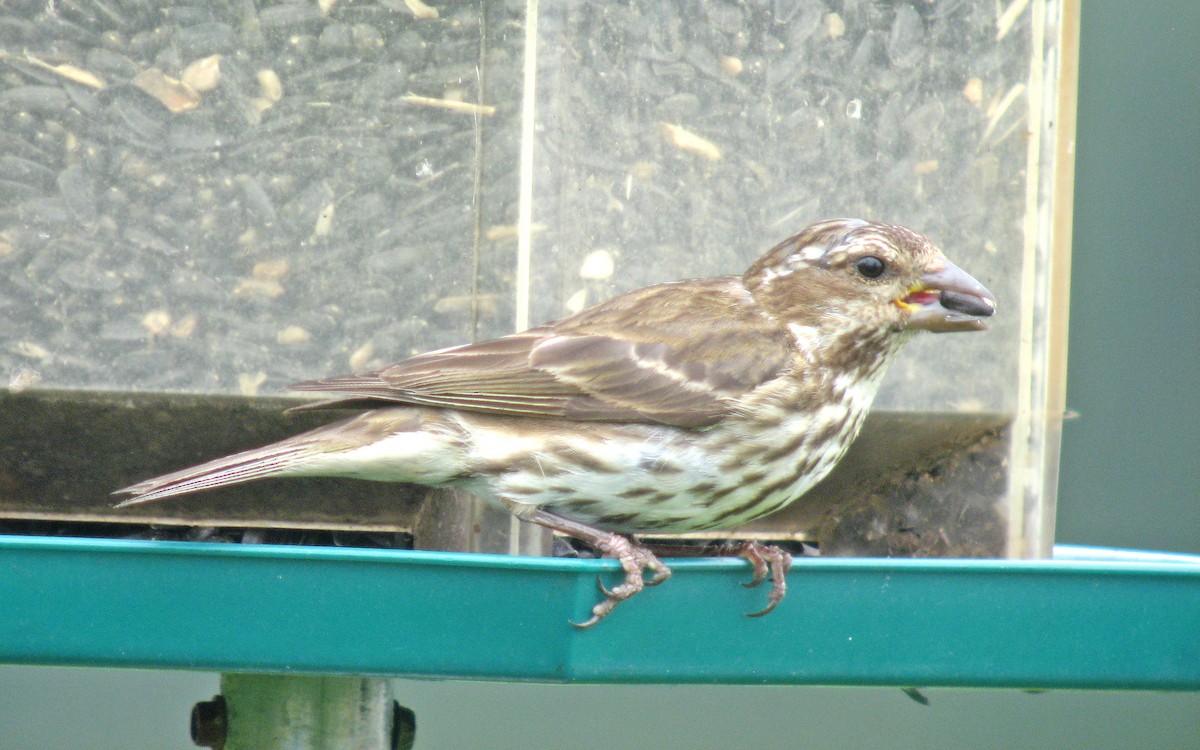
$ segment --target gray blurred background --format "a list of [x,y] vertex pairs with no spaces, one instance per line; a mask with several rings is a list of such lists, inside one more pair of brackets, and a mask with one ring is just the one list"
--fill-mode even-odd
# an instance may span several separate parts
[[[1081,415],[1064,428],[1058,541],[1200,552],[1200,465],[1196,446],[1200,430],[1200,294],[1195,285],[1200,275],[1200,87],[1200,4],[1190,0],[1137,4],[1111,0],[1090,0],[1083,9],[1068,404]],[[559,686],[397,681],[397,698],[418,713],[418,748],[649,747],[736,748],[753,746],[845,748],[956,747],[1085,748],[1195,748],[1200,746],[1200,694],[1058,692],[1032,695],[1011,691],[929,690],[932,706],[920,707],[895,689]],[[217,692],[216,674],[0,667],[0,750],[188,748],[187,717],[192,704]]]

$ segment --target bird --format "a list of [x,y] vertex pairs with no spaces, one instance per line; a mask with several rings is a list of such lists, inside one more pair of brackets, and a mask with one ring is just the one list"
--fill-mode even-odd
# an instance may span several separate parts
[[[426,352],[376,371],[299,382],[293,390],[325,393],[325,399],[296,407],[359,409],[356,415],[275,443],[117,489],[121,507],[269,477],[331,476],[463,488],[524,520],[578,540],[620,563],[624,578],[610,589],[598,580],[601,596],[579,628],[595,626],[624,600],[671,577],[671,569],[637,536],[731,529],[792,504],[831,471],[857,436],[889,364],[915,332],[981,331],[997,306],[993,294],[947,258],[929,238],[902,225],[858,219],[835,219],[812,224],[760,256],[743,274],[661,283],[621,294],[568,317],[499,338]],[[783,601],[792,556],[777,546],[745,541],[724,551],[747,559],[754,568],[750,586],[773,579],[762,616]]]

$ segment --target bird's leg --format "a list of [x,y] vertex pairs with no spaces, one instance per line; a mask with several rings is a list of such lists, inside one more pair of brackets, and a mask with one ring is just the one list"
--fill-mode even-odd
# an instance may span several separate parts
[[[597,583],[605,598],[593,607],[591,617],[580,623],[570,623],[581,629],[592,627],[605,617],[621,602],[631,597],[648,585],[657,585],[667,580],[671,575],[670,569],[664,564],[647,548],[624,536],[592,527],[534,506],[523,506],[514,503],[510,505],[517,517],[578,539],[592,546],[604,557],[615,559],[620,563],[626,577],[622,583],[609,589],[598,578]],[[646,569],[651,571],[651,579],[646,581],[643,573]]]

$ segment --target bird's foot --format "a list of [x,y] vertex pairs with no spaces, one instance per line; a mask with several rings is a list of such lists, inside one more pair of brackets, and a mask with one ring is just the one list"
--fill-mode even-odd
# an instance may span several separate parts
[[755,587],[765,581],[769,575],[772,580],[772,585],[767,597],[767,606],[761,610],[746,614],[751,617],[758,617],[771,613],[786,595],[786,577],[792,565],[792,555],[780,547],[773,545],[767,545],[752,540],[725,546],[721,551],[722,556],[736,556],[744,558],[751,564],[753,572],[751,580],[742,585],[749,587]]
[[[591,617],[581,623],[571,622],[577,628],[584,629],[592,627],[609,614],[617,605],[641,591],[644,587],[658,585],[670,578],[672,572],[652,551],[626,537],[610,533],[605,539],[595,542],[596,549],[605,557],[619,560],[625,575],[623,582],[609,589],[597,577],[597,586],[606,597],[593,607]],[[648,570],[652,573],[650,579],[646,580],[643,573]]]
[[[569,621],[576,627],[582,629],[590,628],[606,617],[619,603],[628,599],[646,587],[661,584],[671,576],[671,570],[647,547],[629,538],[612,532],[599,529],[535,506],[523,506],[514,502],[509,504],[515,514],[520,518],[584,541],[607,558],[615,559],[620,563],[625,575],[624,581],[609,590],[598,577],[597,584],[605,598],[593,607],[591,617],[582,622]],[[651,575],[648,581],[645,577],[645,571],[649,571]]]

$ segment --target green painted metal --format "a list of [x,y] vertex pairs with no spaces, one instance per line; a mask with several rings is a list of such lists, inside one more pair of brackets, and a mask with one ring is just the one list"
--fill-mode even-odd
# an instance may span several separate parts
[[0,537],[0,663],[201,669],[228,672],[299,672],[510,680],[591,682],[891,685],[1200,690],[1200,566],[1162,562],[804,559],[791,571],[788,599],[767,618],[746,618],[742,613],[761,608],[765,592],[741,587],[749,571],[741,560],[673,560],[674,578],[626,603],[596,628],[578,632],[566,620],[583,618],[596,598],[595,575],[617,578],[614,562],[429,552],[23,537]]

